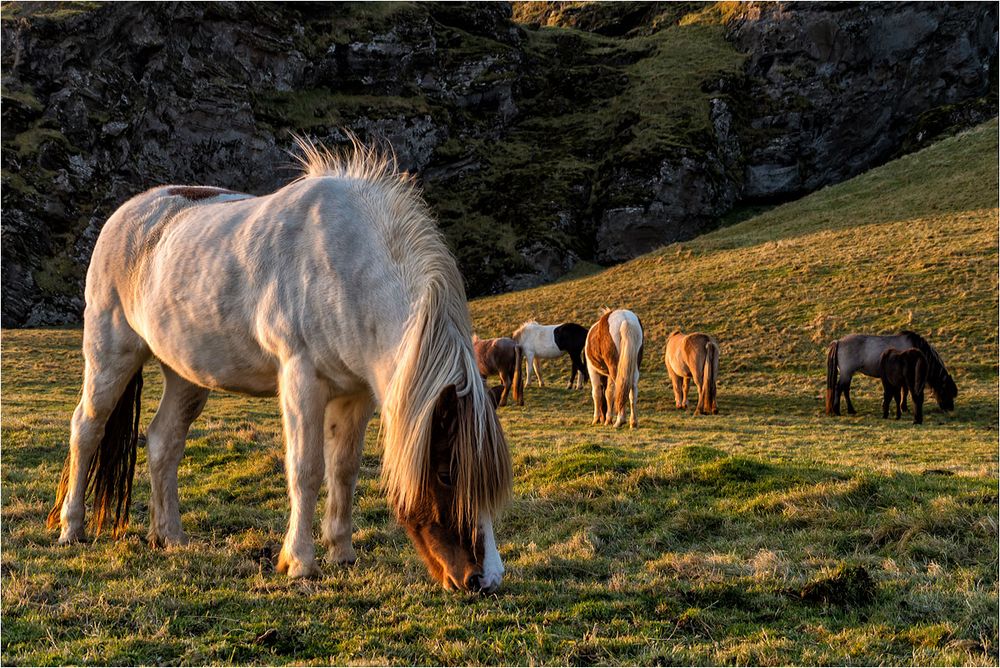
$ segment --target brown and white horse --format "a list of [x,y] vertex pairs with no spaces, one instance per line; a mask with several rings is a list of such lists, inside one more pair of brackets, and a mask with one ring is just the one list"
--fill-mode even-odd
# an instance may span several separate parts
[[505,337],[486,339],[479,339],[474,333],[473,338],[473,345],[480,374],[485,379],[494,374],[499,375],[502,389],[497,405],[506,406],[509,397],[519,406],[524,406],[523,394],[524,384],[521,372],[521,363],[522,355],[520,346],[511,338]]
[[601,317],[589,330],[586,339],[585,351],[592,388],[594,407],[593,424],[613,424],[615,428],[621,427],[625,417],[626,400],[630,404],[630,428],[638,427],[636,408],[639,378],[644,346],[642,326],[637,316],[629,310],[605,310]]
[[667,371],[672,383],[676,408],[685,410],[688,406],[688,393],[690,381],[694,380],[698,388],[698,401],[694,414],[717,414],[716,393],[719,359],[719,347],[715,338],[703,333],[682,334],[678,329],[669,335],[665,349],[664,360]]
[[211,389],[280,397],[291,513],[277,568],[294,578],[317,574],[311,523],[323,477],[328,489],[321,534],[332,562],[353,563],[352,503],[367,423],[380,405],[383,445],[382,480],[391,505],[435,579],[446,587],[489,592],[499,587],[503,572],[491,521],[510,494],[512,473],[508,446],[476,366],[462,278],[412,180],[390,160],[355,141],[353,151],[340,156],[301,140],[303,176],[273,194],[257,197],[212,188],[171,186],[155,188],[130,200],[111,216],[97,241],[87,278],[83,351],[85,362],[82,396],[72,419],[69,453],[49,523],[61,525],[60,543],[83,539],[87,486],[96,492],[92,525],[98,534],[110,514],[116,537],[126,530],[137,443],[142,365],[155,355],[165,376],[164,395],[146,434],[151,485],[149,540],[154,545],[186,543],[179,511],[177,472],[189,426],[200,414]]

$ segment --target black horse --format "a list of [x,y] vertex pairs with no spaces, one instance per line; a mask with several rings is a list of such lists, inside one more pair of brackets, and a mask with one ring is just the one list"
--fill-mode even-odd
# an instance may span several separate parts
[[553,338],[557,347],[568,354],[572,364],[571,373],[567,387],[572,388],[578,373],[581,380],[579,386],[581,387],[587,382],[589,377],[586,365],[581,354],[585,345],[588,330],[579,324],[573,323],[564,323],[553,329]]

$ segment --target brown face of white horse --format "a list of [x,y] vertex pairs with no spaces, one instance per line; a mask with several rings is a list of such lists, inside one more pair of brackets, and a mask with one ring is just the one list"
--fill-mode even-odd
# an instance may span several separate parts
[[417,510],[400,519],[432,577],[448,589],[490,593],[499,586],[503,570],[496,550],[491,521],[480,521],[474,536],[471,527],[460,527],[455,517],[455,473],[452,468],[452,445],[459,412],[458,398],[454,386],[448,386],[440,396],[433,418],[430,454],[430,473],[423,497]]

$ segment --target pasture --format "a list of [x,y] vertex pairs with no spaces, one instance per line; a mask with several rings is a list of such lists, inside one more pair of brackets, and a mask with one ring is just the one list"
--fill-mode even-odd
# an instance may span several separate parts
[[[594,322],[600,305],[629,307],[643,319],[647,340],[639,391],[639,430],[591,427],[590,392],[565,390],[569,360],[544,365],[547,388],[528,387],[525,406],[500,409],[515,467],[514,501],[496,526],[507,574],[500,592],[488,597],[448,593],[432,582],[378,489],[377,420],[369,429],[355,503],[357,565],[344,569],[325,565],[321,579],[293,583],[273,571],[288,511],[276,401],[215,394],[193,429],[180,470],[181,511],[192,544],[162,552],[145,546],[149,482],[141,449],[127,539],[60,548],[44,523],[59,477],[81,373],[80,330],[13,330],[3,332],[2,598],[4,663],[525,664],[996,664],[998,659],[997,374],[997,125],[996,120],[851,180],[684,244],[675,244],[618,267],[541,288],[472,302],[479,336],[509,335],[521,320]],[[944,415],[928,397],[924,426],[879,418],[880,387],[872,378],[855,380],[856,417],[822,416],[826,343],[851,331],[891,331],[904,327],[919,331],[938,348],[960,388],[954,413]],[[662,360],[664,340],[674,327],[712,332],[721,345],[717,417],[676,412]],[[147,364],[142,423],[148,424],[162,387],[156,366]]]

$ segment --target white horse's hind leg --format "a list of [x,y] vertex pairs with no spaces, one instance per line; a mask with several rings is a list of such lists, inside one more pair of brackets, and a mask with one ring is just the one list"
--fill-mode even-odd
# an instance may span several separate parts
[[629,395],[630,403],[630,428],[637,428],[638,424],[637,413],[637,400],[638,388],[639,372],[637,371],[632,381]]
[[591,365],[589,372],[592,388],[592,397],[594,404],[594,415],[592,424],[596,425],[602,423],[604,416],[601,407],[601,402],[603,397],[602,376],[594,370]]
[[370,396],[338,397],[327,404],[325,415],[326,434],[324,450],[327,496],[322,528],[323,543],[328,548],[327,557],[331,563],[353,564],[357,558],[352,543],[352,504],[364,441],[366,427],[373,413],[373,407]]
[[315,563],[315,548],[311,529],[320,484],[323,477],[323,420],[328,397],[328,386],[318,378],[315,367],[300,358],[292,358],[283,364],[280,379],[280,399],[284,430],[286,470],[291,508],[288,529],[276,569],[292,578],[309,577],[319,573]]
[[610,374],[606,379],[606,384],[604,389],[605,395],[605,407],[606,405],[605,419],[604,423],[607,425],[612,425],[616,417],[615,413],[616,407],[614,401],[615,387],[614,376]]
[[85,502],[88,471],[105,432],[106,423],[129,382],[150,354],[145,342],[131,329],[114,324],[114,318],[88,312],[86,316],[87,326],[84,332],[83,352],[85,361],[82,395],[73,415],[71,427],[69,465],[66,493],[60,512],[60,545],[82,540],[84,533]]
[[151,479],[150,524],[147,538],[152,546],[169,546],[187,544],[187,538],[182,529],[179,508],[177,473],[183,455],[185,442],[190,426],[202,411],[210,391],[182,378],[165,364],[161,364],[164,377],[164,390],[158,409],[147,430],[147,455]]
[[533,360],[533,364],[539,388],[540,387],[544,387],[544,381],[541,374],[541,358],[535,357]]
[[534,353],[530,349],[525,351],[524,356],[526,370],[525,387],[529,387],[531,383],[531,379],[534,362]]

